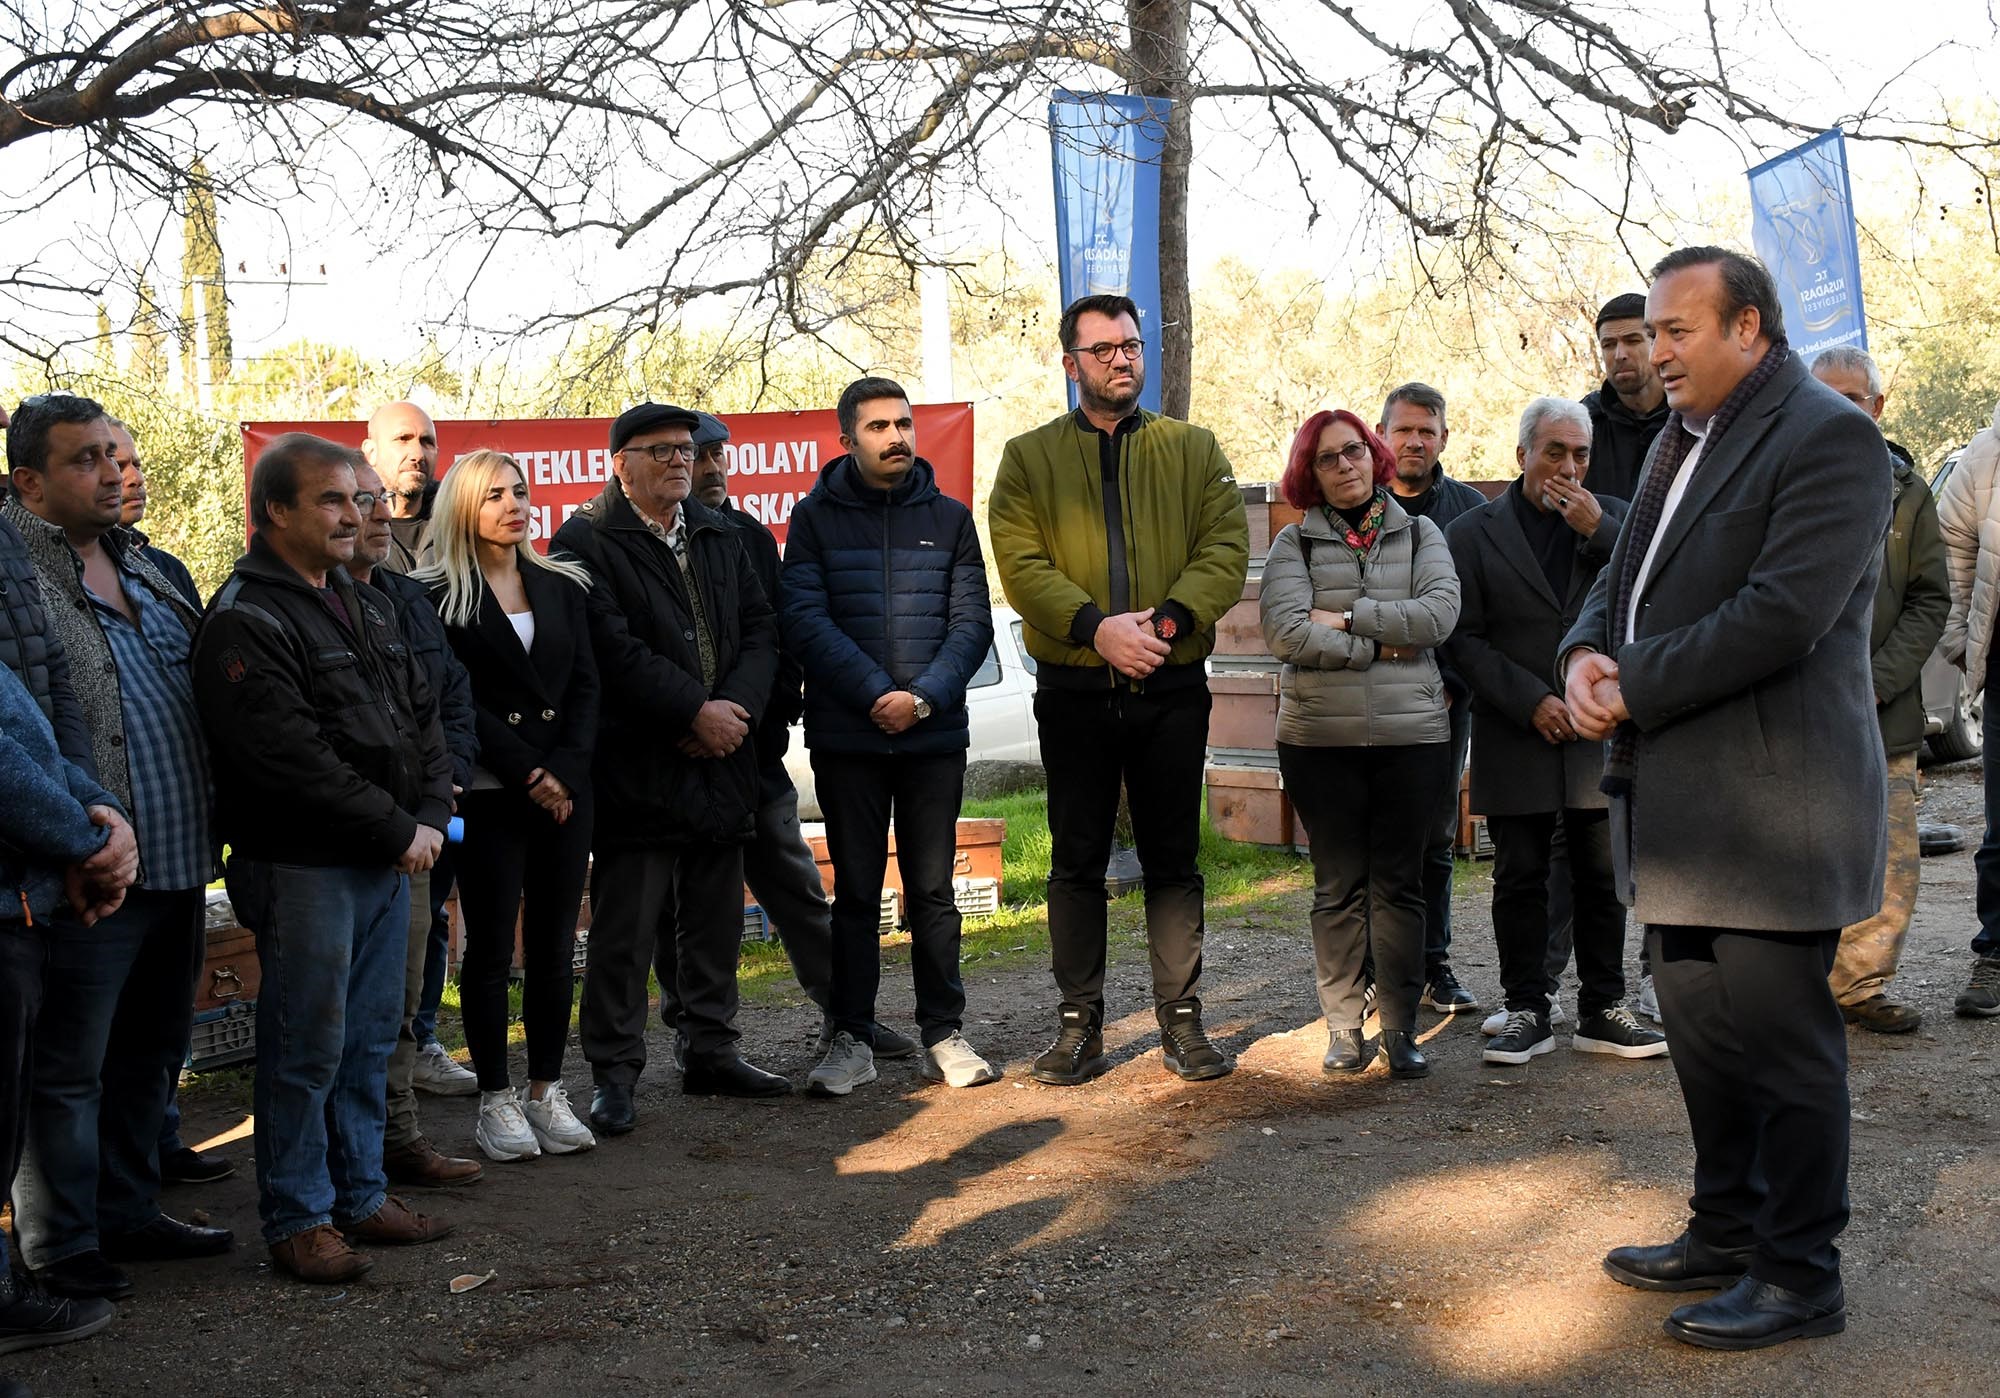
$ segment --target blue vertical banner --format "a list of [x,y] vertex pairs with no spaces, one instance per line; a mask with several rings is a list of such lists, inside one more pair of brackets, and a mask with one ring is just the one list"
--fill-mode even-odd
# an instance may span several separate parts
[[1146,370],[1140,406],[1157,413],[1161,403],[1161,377],[1158,366],[1160,323],[1159,226],[1161,162],[1171,102],[1163,99],[1111,94],[1079,94],[1057,89],[1049,108],[1061,297],[1064,305],[1089,294],[1120,294],[1132,298],[1139,308],[1141,337],[1146,343]]
[[1860,277],[1858,242],[1842,131],[1837,128],[1750,170],[1753,247],[1775,279],[1791,345],[1808,364],[1821,350],[1840,345],[1868,346]]

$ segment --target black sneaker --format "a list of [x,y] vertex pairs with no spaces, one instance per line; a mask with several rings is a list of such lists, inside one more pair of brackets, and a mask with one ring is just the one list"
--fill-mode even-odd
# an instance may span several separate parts
[[1162,1021],[1162,1055],[1167,1069],[1187,1081],[1206,1081],[1224,1076],[1233,1071],[1234,1061],[1212,1045],[1201,1024],[1199,1006],[1192,1003],[1181,1003],[1168,1008]]
[[163,1182],[181,1184],[203,1184],[215,1182],[233,1176],[236,1166],[218,1153],[197,1151],[185,1146],[161,1152],[160,1171]]
[[102,1298],[73,1298],[52,1296],[31,1277],[24,1274],[0,1276],[0,1354],[80,1340],[104,1328],[116,1312],[112,1303]]
[[2000,1016],[2000,957],[1981,956],[1977,960],[1966,989],[1959,994],[1954,1004],[1955,1014],[1964,1017],[1989,1017]]
[[1531,1010],[1510,1011],[1500,1032],[1488,1041],[1482,1053],[1482,1062],[1489,1064],[1522,1065],[1534,1058],[1553,1051],[1555,1043],[1547,1015]]
[[1101,1031],[1079,1011],[1065,1010],[1061,1014],[1061,1029],[1055,1042],[1031,1065],[1031,1076],[1043,1084],[1065,1086],[1079,1085],[1107,1071],[1111,1065],[1104,1053]]
[[1451,1015],[1478,1011],[1480,1002],[1458,982],[1448,963],[1435,969],[1428,977],[1421,1000],[1421,1004],[1439,1013]]
[[1617,1005],[1581,1018],[1573,1035],[1572,1047],[1579,1052],[1598,1053],[1633,1059],[1667,1056],[1669,1050],[1665,1035],[1659,1030],[1642,1026],[1624,1005]]

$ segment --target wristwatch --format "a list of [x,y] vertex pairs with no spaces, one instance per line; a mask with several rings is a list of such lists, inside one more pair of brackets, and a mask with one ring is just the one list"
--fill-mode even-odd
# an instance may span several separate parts
[[928,719],[932,713],[932,706],[924,696],[916,691],[910,690],[914,703],[914,710],[917,720],[922,721]]
[[1343,624],[1343,628],[1351,632],[1354,618],[1354,612],[1350,609],[1342,611]]
[[1152,626],[1157,639],[1171,643],[1178,635],[1178,624],[1173,616],[1158,616],[1153,621]]

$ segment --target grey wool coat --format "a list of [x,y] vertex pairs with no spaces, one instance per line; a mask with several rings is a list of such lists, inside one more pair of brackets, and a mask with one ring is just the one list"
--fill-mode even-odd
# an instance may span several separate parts
[[1544,697],[1558,697],[1549,668],[1564,634],[1577,620],[1595,577],[1609,558],[1628,508],[1623,500],[1598,496],[1602,516],[1592,538],[1567,532],[1573,551],[1567,594],[1558,599],[1523,530],[1513,497],[1520,488],[1518,480],[1505,495],[1455,519],[1445,531],[1460,583],[1461,609],[1458,624],[1444,648],[1445,659],[1471,690],[1471,807],[1481,815],[1547,814],[1564,809],[1603,809],[1608,801],[1599,788],[1604,758],[1604,744],[1580,740],[1551,745],[1532,726],[1532,715]]
[[[1282,661],[1277,740],[1301,746],[1395,746],[1448,741],[1449,731],[1444,686],[1436,649],[1451,632],[1459,613],[1459,585],[1442,532],[1431,521],[1408,515],[1392,497],[1365,563],[1336,535],[1318,506],[1308,512],[1303,523],[1283,528],[1270,546],[1261,582],[1261,627],[1270,652]],[[1353,611],[1352,629],[1344,630],[1310,621],[1311,610]],[[1381,645],[1421,648],[1413,660],[1386,660],[1378,656]]]
[[1892,472],[1883,440],[1868,416],[1813,378],[1793,353],[1701,464],[1676,513],[1666,521],[1629,644],[1608,613],[1607,591],[1634,539],[1626,529],[1563,645],[1558,667],[1579,646],[1611,654],[1638,736],[1631,793],[1611,798],[1613,852],[1621,895],[1643,922],[1778,932],[1832,932],[1870,916],[1881,906],[1885,845],[1885,768],[1871,681],[1870,621],[1891,501]]

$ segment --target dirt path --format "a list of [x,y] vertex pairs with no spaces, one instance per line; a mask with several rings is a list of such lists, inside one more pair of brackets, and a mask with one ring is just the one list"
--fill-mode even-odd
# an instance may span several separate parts
[[[474,1188],[426,1201],[461,1225],[444,1245],[379,1256],[364,1283],[331,1293],[275,1280],[255,1243],[214,1264],[135,1267],[140,1290],[100,1339],[8,1362],[40,1394],[647,1394],[656,1390],[839,1393],[1220,1392],[1730,1394],[1856,1391],[1861,1384],[1929,1394],[1991,1394],[2000,1353],[2000,1154],[1994,1119],[2000,1023],[1953,1019],[1972,919],[1971,852],[1924,861],[1925,888],[1900,984],[1927,1013],[1923,1030],[1903,1040],[1854,1035],[1854,1222],[1844,1239],[1851,1320],[1846,1336],[1739,1357],[1691,1351],[1660,1333],[1670,1300],[1617,1287],[1597,1267],[1608,1246],[1669,1238],[1681,1222],[1691,1157],[1671,1068],[1559,1052],[1520,1070],[1481,1067],[1476,1017],[1424,1021],[1435,1070],[1428,1082],[1324,1081],[1300,891],[1262,915],[1212,923],[1207,958],[1208,1021],[1242,1057],[1233,1078],[1192,1087],[1163,1074],[1146,1006],[1143,955],[1115,962],[1109,992],[1117,1070],[1086,1089],[1029,1085],[1023,1069],[1052,1032],[1047,973],[1033,966],[973,977],[968,1033],[1009,1067],[1006,1082],[964,1094],[926,1086],[905,1063],[846,1104],[688,1102],[663,1067],[641,1085],[641,1129],[582,1157],[495,1168]],[[802,1081],[817,1020],[799,998],[745,1011],[749,1051]],[[1498,993],[1482,866],[1457,902],[1456,964],[1476,994]],[[256,1237],[247,1140],[236,1179],[168,1199]],[[1977,766],[1938,773],[1924,815],[1980,827]],[[424,1099],[432,1135],[470,1153],[472,1107]],[[202,1097],[190,1103],[190,1132],[233,1129],[242,1117]],[[907,1011],[907,969],[885,976],[884,1016]],[[497,1280],[462,1297],[447,1294],[450,1276],[494,1268]]]

